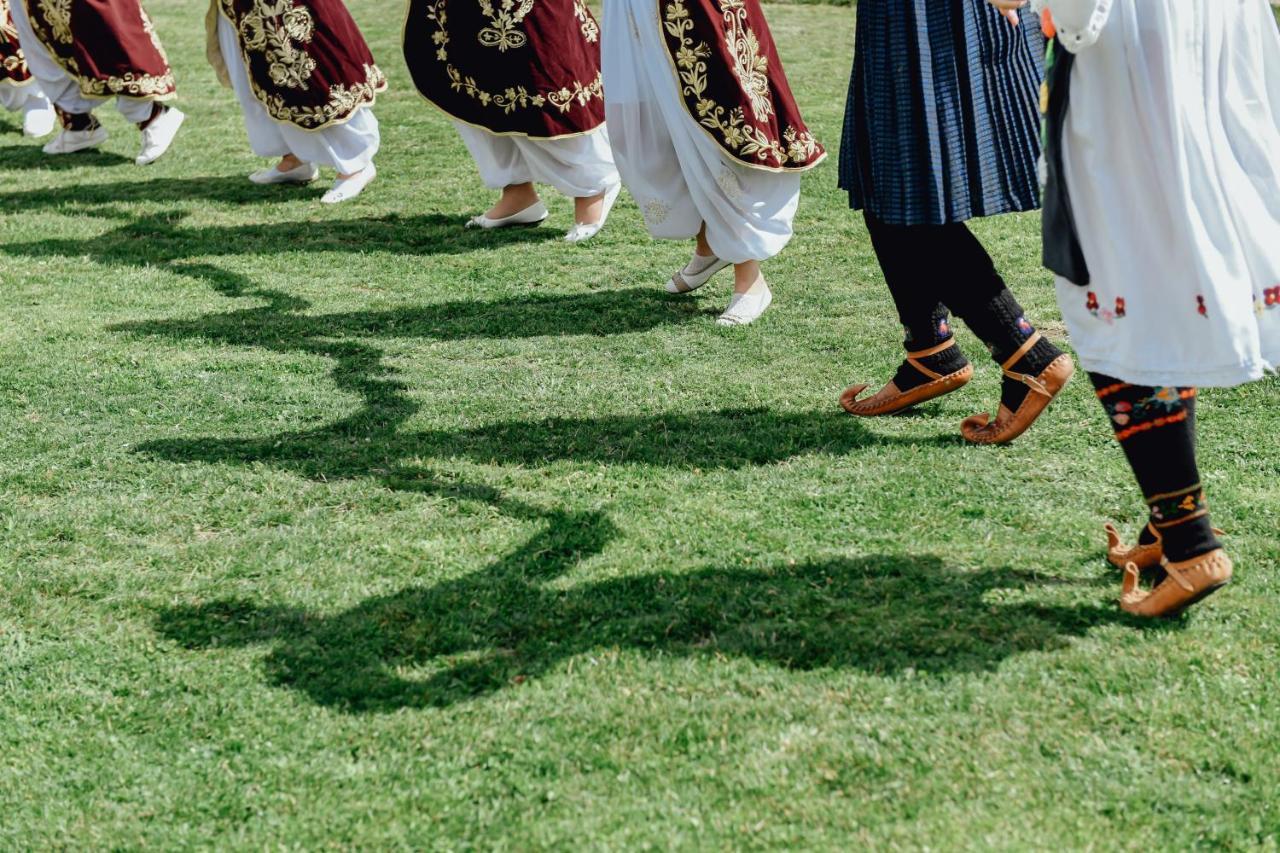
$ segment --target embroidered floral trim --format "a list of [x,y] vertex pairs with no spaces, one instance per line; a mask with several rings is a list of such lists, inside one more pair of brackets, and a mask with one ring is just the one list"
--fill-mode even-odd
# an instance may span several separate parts
[[[484,89],[472,76],[465,75],[449,62],[448,50],[451,39],[448,31],[447,0],[438,0],[427,6],[426,19],[436,26],[431,39],[437,47],[436,58],[443,63],[452,88],[468,95],[486,107],[492,106],[510,115],[520,109],[543,109],[549,104],[565,114],[576,104],[585,108],[592,100],[603,100],[602,76],[599,71],[591,82],[574,81],[572,85],[553,92],[532,92],[520,85],[496,92]],[[594,20],[582,6],[582,15],[595,26]],[[517,32],[522,46],[527,39],[523,32]],[[533,0],[525,0],[525,4],[532,8]],[[595,27],[595,39],[599,39],[599,29]],[[528,13],[527,9],[520,16],[520,21]],[[503,0],[508,4],[514,0]]]
[[1207,501],[1201,483],[1176,492],[1154,496],[1147,499],[1151,517],[1157,528],[1168,528],[1204,516],[1208,511]]
[[[165,65],[165,73],[160,75],[140,74],[132,72],[100,78],[84,73],[73,55],[60,55],[55,51],[49,50],[53,57],[77,82],[82,94],[101,97],[120,96],[143,98],[163,98],[173,93],[176,85],[167,57],[155,32],[154,25],[143,9],[139,5],[142,26]],[[34,5],[28,0],[27,10],[30,23],[40,40],[48,44],[73,45],[71,0],[40,0]]]
[[41,17],[47,25],[54,40],[62,44],[72,44],[74,40],[71,28],[72,0],[39,0],[38,5]]
[[[783,128],[781,141],[771,139],[765,131],[747,122],[742,106],[727,108],[708,97],[708,67],[706,61],[711,55],[711,49],[705,42],[695,41],[691,34],[695,26],[684,0],[667,0],[663,25],[668,34],[679,41],[674,57],[682,93],[691,103],[696,118],[702,126],[713,132],[725,148],[738,156],[764,164],[803,165],[819,152],[820,147],[811,133],[790,127]],[[767,57],[761,56],[758,39],[747,26],[744,0],[720,0],[726,26],[726,43],[734,60],[733,70],[759,121],[773,117],[773,105],[769,95]]]
[[[309,44],[314,34],[314,20],[309,9],[304,6],[294,6],[291,0],[259,0],[239,21],[240,40],[245,52],[261,54],[266,59],[269,77],[277,86],[307,91],[309,80],[316,68],[316,62],[301,45]],[[222,0],[229,19],[236,20],[231,0]]]
[[30,76],[24,53],[19,42],[16,27],[12,20],[9,0],[0,0],[0,68],[4,72],[1,80],[26,81]]
[[652,199],[644,203],[642,210],[642,215],[646,222],[652,225],[658,225],[663,223],[668,217],[671,211],[671,207],[660,200],[656,199]]
[[1171,386],[1156,388],[1151,395],[1135,400],[1117,396],[1135,387],[1127,383],[1118,383],[1098,390],[1096,393],[1113,424],[1118,440],[1123,441],[1133,435],[1186,420],[1188,415],[1184,402],[1196,396],[1196,388],[1179,388]]
[[600,36],[599,26],[595,19],[590,13],[582,0],[574,0],[574,13],[579,22],[580,30],[585,40],[589,43],[598,43]]
[[1107,308],[1101,308],[1097,295],[1092,291],[1088,291],[1086,299],[1086,309],[1094,316],[1111,325],[1115,320],[1125,318],[1127,314],[1126,300],[1122,297],[1116,297],[1114,310]]
[[367,65],[363,66],[365,79],[352,85],[336,84],[329,88],[327,102],[321,105],[296,106],[288,104],[281,95],[263,90],[254,84],[255,93],[270,115],[277,120],[288,122],[305,129],[319,129],[349,117],[360,107],[374,100],[377,93],[386,87],[386,78],[377,66]]
[[528,38],[521,28],[524,19],[534,6],[534,0],[522,0],[517,4],[516,0],[500,0],[499,8],[495,9],[491,0],[479,0],[479,5],[482,12],[489,20],[493,26],[483,28],[477,36],[481,46],[497,49],[501,52],[526,46]]
[[1258,316],[1262,316],[1264,311],[1280,307],[1280,284],[1275,287],[1264,289],[1260,296],[1255,296],[1255,310]]

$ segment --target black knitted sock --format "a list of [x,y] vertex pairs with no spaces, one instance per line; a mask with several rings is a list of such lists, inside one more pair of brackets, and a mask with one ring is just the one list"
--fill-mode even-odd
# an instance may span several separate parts
[[[1174,563],[1187,560],[1221,547],[1213,532],[1196,461],[1195,448],[1195,388],[1135,386],[1104,375],[1091,373],[1090,378],[1149,506],[1150,523],[1160,532],[1165,556]],[[1155,539],[1147,529],[1145,542]]]
[[[909,354],[928,351],[947,342],[952,342],[950,346],[929,355],[915,357],[916,361],[935,374],[946,376],[961,370],[968,364],[951,331],[949,313],[945,306],[938,304],[931,314],[928,325],[905,326],[904,347]],[[910,362],[905,360],[899,366],[893,379],[895,386],[903,392],[935,380],[933,376],[923,373]]]
[[[865,218],[876,254],[905,332],[904,347],[908,354],[927,351],[953,339],[949,310],[938,298],[940,278],[934,268],[921,260],[935,255],[934,243],[942,232],[933,226],[900,226],[886,224],[868,211]],[[958,346],[953,345],[933,354],[916,358],[927,369],[945,377],[969,364]],[[897,369],[893,381],[899,390],[907,391],[934,380],[904,360]]]
[[[1000,291],[984,304],[973,307],[962,317],[979,337],[986,343],[994,359],[1002,365],[1017,353],[1035,333],[1035,329],[1027,319],[1012,292],[1002,285]],[[1063,353],[1046,338],[1042,337],[1009,367],[1012,372],[1036,376]],[[1029,389],[1025,383],[1007,376],[1003,379],[1001,401],[1010,411],[1016,411],[1025,399]]]
[[90,131],[98,128],[101,124],[92,113],[71,113],[55,107],[56,112],[64,129],[71,131]]

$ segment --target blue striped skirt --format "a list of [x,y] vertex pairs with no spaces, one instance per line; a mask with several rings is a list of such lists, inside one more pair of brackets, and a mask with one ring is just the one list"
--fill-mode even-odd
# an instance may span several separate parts
[[1013,27],[984,0],[859,0],[855,54],[840,155],[840,186],[849,192],[851,208],[867,210],[885,222],[898,225],[940,224],[1039,207],[1037,165],[1040,149],[1038,101],[1043,71],[1044,43],[1036,16],[1024,12],[1022,27]]

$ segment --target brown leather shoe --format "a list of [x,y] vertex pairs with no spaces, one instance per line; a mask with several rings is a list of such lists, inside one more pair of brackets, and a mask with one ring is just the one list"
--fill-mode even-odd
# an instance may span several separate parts
[[1127,612],[1139,616],[1153,618],[1169,618],[1178,616],[1188,608],[1225,586],[1231,579],[1233,572],[1232,562],[1223,549],[1219,548],[1193,559],[1177,563],[1161,559],[1168,576],[1151,591],[1140,589],[1140,570],[1133,562],[1126,566],[1120,607]]
[[1075,367],[1069,355],[1063,352],[1036,376],[1014,372],[1011,367],[1040,340],[1041,336],[1037,331],[1002,365],[1003,375],[1025,383],[1030,390],[1015,412],[1001,404],[994,422],[986,412],[966,418],[961,425],[961,433],[966,440],[978,444],[1002,444],[1011,442],[1025,432],[1059,393],[1074,373]]
[[1163,556],[1162,534],[1149,522],[1147,527],[1156,539],[1152,542],[1145,544],[1139,542],[1131,546],[1126,546],[1114,524],[1107,522],[1104,527],[1108,537],[1107,559],[1116,567],[1123,570],[1130,564],[1135,565],[1141,572],[1159,564]]
[[[1103,525],[1108,537],[1107,558],[1115,567],[1124,570],[1129,563],[1135,564],[1141,572],[1160,565],[1163,558],[1163,535],[1155,525],[1149,522],[1147,528],[1155,538],[1153,542],[1144,544],[1139,542],[1131,546],[1125,546],[1114,524],[1109,522]],[[1211,529],[1215,536],[1225,536],[1224,531],[1216,527]]]
[[974,374],[972,364],[967,364],[959,370],[945,376],[926,367],[919,359],[937,354],[956,345],[956,340],[952,338],[932,348],[907,354],[906,362],[931,381],[903,392],[898,389],[892,380],[872,396],[862,400],[856,398],[870,386],[863,384],[851,386],[841,394],[840,404],[849,414],[861,417],[869,417],[890,415],[939,397],[956,390],[968,383]]

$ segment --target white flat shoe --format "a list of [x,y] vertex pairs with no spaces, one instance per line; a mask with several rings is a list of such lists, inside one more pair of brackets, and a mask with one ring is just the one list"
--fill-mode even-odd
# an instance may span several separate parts
[[255,184],[266,185],[289,183],[306,184],[315,181],[319,176],[319,169],[314,163],[305,163],[291,170],[281,171],[273,166],[255,172],[249,175],[249,180]]
[[55,111],[49,102],[45,101],[43,105],[27,110],[23,117],[23,134],[28,138],[41,138],[53,132],[57,120]]
[[718,325],[724,327],[748,325],[758,319],[768,308],[772,301],[772,294],[766,283],[762,291],[739,294],[734,294],[727,308],[716,321]]
[[606,224],[612,208],[620,194],[623,185],[619,182],[605,192],[601,215],[598,221],[594,223],[576,223],[568,232],[564,238],[566,242],[573,243],[585,242],[598,234]]
[[105,127],[100,126],[91,130],[75,131],[64,129],[52,140],[43,146],[43,153],[50,155],[62,155],[98,147],[106,141],[108,137]]
[[135,160],[136,165],[148,165],[154,162],[167,152],[185,118],[185,114],[175,108],[169,108],[151,122],[142,132],[142,148]]
[[325,204],[334,204],[347,201],[360,195],[376,176],[377,172],[376,167],[371,163],[359,172],[346,178],[338,178],[329,191],[322,196],[321,202]]
[[665,286],[666,292],[674,294],[687,294],[705,285],[715,274],[732,265],[714,256],[708,257],[700,256],[695,253],[693,257],[685,267],[670,278]]
[[516,226],[530,226],[540,224],[550,215],[543,201],[539,200],[523,210],[506,217],[494,219],[481,215],[472,218],[466,223],[465,228],[493,229]]

